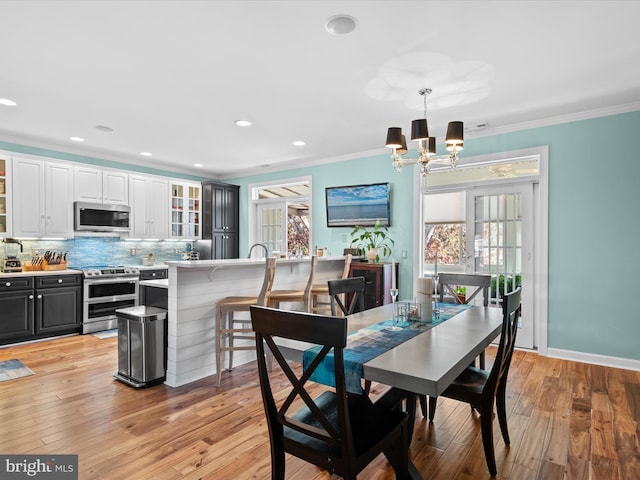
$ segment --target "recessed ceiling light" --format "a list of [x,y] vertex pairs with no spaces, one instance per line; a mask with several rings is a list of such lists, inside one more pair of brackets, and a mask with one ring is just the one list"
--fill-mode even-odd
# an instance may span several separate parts
[[330,34],[335,35],[343,35],[348,34],[354,31],[357,25],[357,21],[355,17],[348,15],[341,14],[339,15],[335,15],[329,18],[325,24],[325,28]]
[[100,131],[107,132],[113,132],[114,130],[114,129],[108,126],[102,125],[98,125],[94,128]]
[[295,146],[304,146],[306,143],[303,141],[297,140],[299,141],[295,141],[291,143]]
[[1,105],[10,106],[14,106],[18,105],[13,101],[9,99],[4,98],[0,98],[0,103]]
[[246,127],[253,125],[251,124],[253,123],[247,120],[236,120],[235,123],[237,126]]
[[72,136],[68,138],[75,142],[84,142],[85,140],[84,138],[75,136]]
[[146,151],[142,151],[141,153],[140,151],[140,155],[149,157],[152,156],[152,153]]
[[203,167],[204,165],[200,163],[195,163],[194,166],[197,167]]

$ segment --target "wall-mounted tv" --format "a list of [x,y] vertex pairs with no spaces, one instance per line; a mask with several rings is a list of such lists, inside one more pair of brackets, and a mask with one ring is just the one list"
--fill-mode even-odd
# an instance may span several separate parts
[[390,226],[390,183],[385,183],[332,187],[325,187],[326,201],[327,227],[373,226],[378,220],[381,225]]

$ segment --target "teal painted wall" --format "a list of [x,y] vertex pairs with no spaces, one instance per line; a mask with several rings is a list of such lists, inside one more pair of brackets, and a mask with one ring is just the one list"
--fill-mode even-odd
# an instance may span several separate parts
[[[549,145],[549,242],[548,347],[553,348],[639,360],[640,318],[636,310],[637,279],[640,268],[640,216],[636,209],[638,184],[640,180],[640,162],[636,138],[640,129],[640,111],[466,140],[463,155],[473,156]],[[248,206],[247,184],[310,175],[313,179],[313,224],[315,244],[328,247],[332,252],[342,252],[341,235],[351,231],[347,228],[325,228],[324,187],[329,186],[389,181],[392,188],[392,221],[391,234],[395,241],[394,257],[398,258],[405,249],[409,258],[401,260],[399,280],[401,295],[410,293],[413,276],[413,213],[413,183],[409,169],[398,174],[391,168],[388,154],[331,164],[227,180],[241,186],[241,218],[247,218]],[[246,253],[248,240],[246,228],[241,234],[241,255]]]

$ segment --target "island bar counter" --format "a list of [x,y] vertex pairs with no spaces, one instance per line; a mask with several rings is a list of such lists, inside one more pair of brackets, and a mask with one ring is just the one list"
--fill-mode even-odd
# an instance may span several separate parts
[[[227,296],[257,296],[263,283],[265,264],[265,259],[230,259],[226,260],[174,261],[165,262],[168,266],[168,328],[166,385],[177,387],[215,374],[217,370],[215,363],[215,328],[217,301]],[[273,289],[303,289],[308,279],[310,268],[310,258],[294,259],[277,260]],[[320,283],[341,277],[344,266],[344,256],[319,257],[314,277],[314,283]],[[256,359],[254,351],[240,351],[234,353],[234,366]],[[235,315],[249,315],[242,312]],[[288,308],[286,303],[281,308]]]

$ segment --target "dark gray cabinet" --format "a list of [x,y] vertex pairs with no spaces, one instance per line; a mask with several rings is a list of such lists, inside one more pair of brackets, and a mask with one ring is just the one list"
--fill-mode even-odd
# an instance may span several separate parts
[[35,331],[34,326],[34,290],[33,277],[4,277],[0,282],[0,344],[4,344],[29,338],[34,335]]
[[0,280],[0,344],[4,344],[44,337],[78,332],[81,326],[82,304],[82,275],[45,275],[39,276],[4,277]]
[[239,258],[239,186],[217,182],[203,182],[202,187],[202,239],[211,241],[211,247],[210,258],[218,259]]
[[168,278],[168,268],[159,268],[157,269],[140,269],[140,280],[149,280],[164,279]]
[[35,332],[37,336],[46,336],[56,334],[74,333],[79,331],[81,325],[82,305],[82,275],[53,275],[35,277]]

